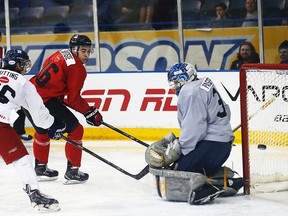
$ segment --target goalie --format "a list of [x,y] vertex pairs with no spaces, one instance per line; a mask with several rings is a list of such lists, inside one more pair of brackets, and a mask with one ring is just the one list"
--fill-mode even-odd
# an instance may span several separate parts
[[[184,200],[188,200],[190,204],[203,204],[215,199],[218,195],[224,191],[227,180],[222,178],[226,173],[220,175],[221,179],[216,179],[221,181],[220,186],[212,185],[205,176],[214,176],[221,168],[224,163],[230,154],[234,137],[230,123],[230,108],[222,99],[213,82],[208,78],[198,78],[196,69],[191,64],[183,62],[175,64],[168,73],[168,81],[170,88],[175,92],[178,97],[177,107],[178,109],[178,122],[180,126],[180,137],[176,138],[172,132],[162,139],[150,145],[147,149],[145,155],[146,162],[150,165],[150,172],[157,177],[167,177],[165,173],[165,169],[181,171],[178,176],[186,176],[187,172],[202,175],[204,178],[198,178],[197,182],[189,180],[190,193],[184,195]],[[237,180],[237,188],[234,181],[234,194],[246,183],[242,177]],[[182,201],[181,195],[178,194],[176,199],[170,196],[171,200]],[[164,172],[158,173],[160,167]],[[227,176],[232,178],[233,174]],[[169,182],[175,186],[175,181],[174,183]],[[172,176],[171,172],[168,176]]]

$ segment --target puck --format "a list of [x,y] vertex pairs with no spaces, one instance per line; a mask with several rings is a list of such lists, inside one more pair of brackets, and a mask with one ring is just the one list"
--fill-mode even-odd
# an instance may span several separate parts
[[257,148],[260,150],[266,150],[267,146],[264,144],[258,144]]

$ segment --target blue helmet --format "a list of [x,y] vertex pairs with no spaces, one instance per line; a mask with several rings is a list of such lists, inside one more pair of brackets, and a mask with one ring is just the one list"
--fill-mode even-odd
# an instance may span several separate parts
[[22,70],[17,69],[17,63],[19,63],[19,67],[20,67],[23,69],[25,66],[25,72],[28,72],[31,68],[31,62],[28,55],[25,51],[18,49],[14,49],[7,51],[3,60],[3,68],[6,69],[12,70],[20,73]]
[[177,63],[173,65],[168,73],[168,81],[170,88],[174,88],[176,84],[178,88],[177,90],[176,93],[178,95],[183,85],[196,79],[197,77],[197,71],[195,67],[190,64],[185,62],[180,62],[182,63]]

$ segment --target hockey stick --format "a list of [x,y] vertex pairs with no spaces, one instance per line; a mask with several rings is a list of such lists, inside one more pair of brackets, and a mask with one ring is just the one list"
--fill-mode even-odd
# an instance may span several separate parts
[[132,140],[133,140],[146,147],[147,147],[149,146],[150,145],[136,138],[131,135],[130,135],[119,129],[103,121],[101,123],[111,129],[131,139]]
[[[248,117],[248,121],[252,119],[254,117],[260,112],[266,108],[276,100],[276,99],[277,98],[273,97],[271,98],[265,103],[256,111]],[[241,122],[240,124],[236,126],[233,130],[233,132],[234,132],[240,128],[241,126]]]
[[71,141],[68,137],[62,136],[62,140],[63,139],[69,143],[82,150],[105,163],[121,172],[137,180],[141,179],[143,177],[147,174],[149,173],[149,165],[148,165],[142,170],[138,174],[134,175],[124,170],[111,162],[107,160],[95,153],[84,147],[80,145],[76,142],[72,140]]

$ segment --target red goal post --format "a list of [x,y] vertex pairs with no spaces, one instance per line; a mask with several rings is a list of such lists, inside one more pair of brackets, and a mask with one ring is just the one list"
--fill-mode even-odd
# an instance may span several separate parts
[[263,192],[273,192],[277,191],[288,190],[288,64],[244,64],[240,70],[240,96],[241,118],[242,151],[243,165],[243,177],[248,180],[248,184],[244,187],[244,194]]

